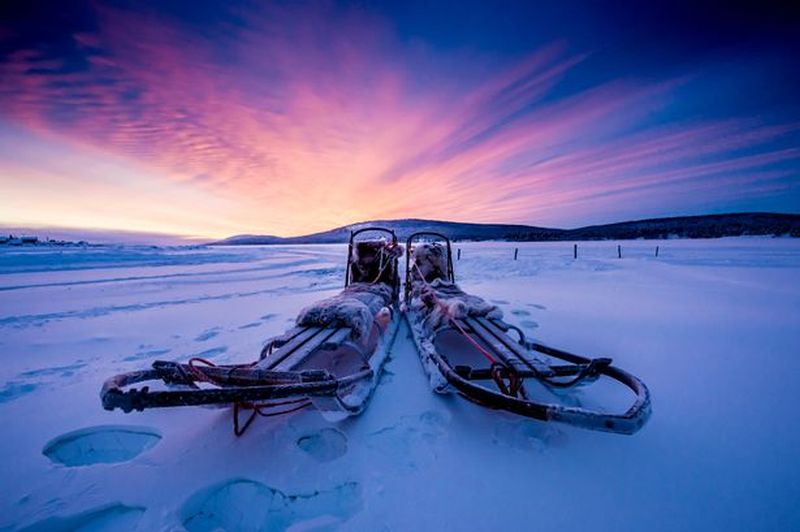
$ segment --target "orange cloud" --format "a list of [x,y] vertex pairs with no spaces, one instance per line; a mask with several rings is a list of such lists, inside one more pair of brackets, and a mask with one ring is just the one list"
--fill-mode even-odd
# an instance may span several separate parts
[[[39,138],[28,142],[31,150],[38,146],[48,163],[6,154],[0,176],[5,185],[31,179],[43,186],[64,178],[86,201],[58,197],[60,217],[95,226],[124,223],[146,231],[159,227],[184,234],[218,237],[239,232],[297,234],[373,218],[411,217],[546,224],[613,211],[620,203],[660,195],[668,184],[672,200],[725,175],[740,187],[760,187],[786,176],[774,166],[797,160],[797,153],[771,144],[798,129],[796,125],[763,125],[742,119],[688,124],[648,125],[648,116],[664,108],[681,80],[645,84],[623,80],[609,81],[578,91],[558,92],[564,78],[581,65],[586,56],[570,54],[565,44],[554,44],[520,58],[495,65],[493,58],[430,54],[398,41],[384,23],[358,11],[313,10],[288,6],[246,14],[247,25],[226,27],[214,37],[145,13],[98,8],[100,32],[72,36],[88,67],[70,70],[57,60],[40,58],[34,50],[21,50],[0,67],[2,116]],[[105,158],[113,162],[116,184],[97,185],[104,178],[84,167]],[[161,187],[166,191],[164,209],[139,209],[120,197],[152,202]],[[30,209],[29,215],[51,223],[54,205]],[[76,155],[76,161],[53,161],[54,144]],[[118,204],[117,214],[91,205]],[[134,191],[145,182],[148,194]]]

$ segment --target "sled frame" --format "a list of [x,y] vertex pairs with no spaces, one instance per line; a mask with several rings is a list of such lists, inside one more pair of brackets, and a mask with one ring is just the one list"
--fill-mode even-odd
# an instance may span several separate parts
[[[452,388],[472,401],[489,408],[504,410],[542,421],[557,421],[589,429],[624,434],[634,434],[645,424],[651,413],[650,391],[640,379],[614,366],[609,358],[590,358],[528,340],[522,330],[501,320],[482,317],[468,317],[457,321],[462,329],[489,350],[498,363],[492,368],[475,368],[460,365],[454,366],[437,350],[432,339],[420,338],[418,331],[407,312],[407,319],[421,358],[429,360]],[[525,393],[513,395],[484,386],[481,381],[495,380],[499,378],[512,377],[520,379],[532,378],[550,388],[566,388],[591,382],[602,376],[613,379],[629,389],[635,398],[630,407],[622,414],[608,414],[576,407],[537,402],[527,397]],[[456,282],[452,266],[452,247],[449,239],[440,233],[420,232],[410,235],[406,242],[406,267],[405,300],[408,305],[412,286],[410,265],[412,246],[415,240],[432,237],[444,241],[447,252],[447,281]],[[566,363],[558,365],[550,364],[534,353],[545,355]],[[444,326],[434,332],[434,336],[450,327]],[[516,339],[510,335],[516,333]]]
[[[352,329],[344,327],[296,327],[268,342],[262,350],[260,359],[248,364],[214,365],[205,360],[203,366],[156,360],[150,369],[119,374],[105,381],[100,394],[103,407],[107,410],[121,409],[125,412],[155,408],[183,406],[256,404],[266,401],[309,399],[313,397],[329,397],[343,412],[354,413],[359,410],[340,400],[340,392],[360,382],[373,380],[379,368],[373,368],[370,363],[375,353],[370,353],[361,369],[349,375],[337,378],[326,370],[296,369],[312,354],[322,350],[335,350],[350,341]],[[397,245],[397,237],[393,230],[380,227],[366,227],[350,233],[346,271],[345,288],[351,284],[354,246],[357,236],[369,231],[388,234],[392,245]],[[392,280],[393,304],[396,308],[400,282],[396,258]],[[149,385],[134,387],[149,381],[159,381],[168,385],[177,385],[182,389],[151,390]],[[396,315],[389,326],[396,332]],[[384,347],[388,349],[391,342],[390,338]],[[211,386],[200,387],[205,382]]]

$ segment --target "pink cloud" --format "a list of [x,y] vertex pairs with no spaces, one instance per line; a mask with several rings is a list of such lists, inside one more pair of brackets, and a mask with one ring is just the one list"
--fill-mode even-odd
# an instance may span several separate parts
[[217,40],[152,15],[100,8],[100,33],[74,35],[76,47],[87,51],[89,70],[60,74],[31,72],[30,66],[58,70],[58,62],[43,63],[24,50],[0,67],[0,113],[34,132],[81,149],[100,149],[148,167],[168,180],[207,191],[240,204],[234,223],[243,230],[297,234],[363,219],[417,216],[481,221],[558,222],[557,209],[567,212],[579,203],[586,212],[609,212],[624,195],[625,202],[662,193],[654,190],[669,182],[673,202],[721,173],[752,172],[737,185],[756,188],[773,165],[797,160],[796,152],[771,147],[773,141],[798,130],[797,125],[760,125],[740,119],[648,127],[647,116],[665,107],[681,79],[648,84],[619,79],[556,98],[560,82],[586,59],[584,55],[570,53],[566,44],[557,43],[510,62],[494,65],[491,58],[468,58],[472,67],[455,74],[448,61],[465,62],[464,56],[425,54],[395,39],[390,28],[362,11],[300,8],[289,5],[243,14],[248,26],[225,28],[225,34]]

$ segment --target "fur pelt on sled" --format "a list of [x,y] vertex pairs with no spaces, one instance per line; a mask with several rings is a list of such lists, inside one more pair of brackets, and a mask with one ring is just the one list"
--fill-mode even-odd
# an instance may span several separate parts
[[413,282],[420,280],[420,271],[424,279],[429,283],[436,279],[447,280],[448,265],[447,256],[447,250],[445,246],[439,243],[421,243],[414,246],[411,251],[413,263],[418,267],[412,269],[411,273]]
[[465,292],[455,284],[446,280],[447,263],[446,248],[438,243],[426,243],[415,246],[412,252],[412,260],[417,263],[425,279],[424,283],[418,270],[414,269],[416,275],[412,275],[412,285],[409,309],[417,313],[418,318],[429,331],[434,331],[442,325],[447,325],[450,318],[461,319],[469,316],[502,319],[502,311],[482,298]]
[[352,329],[352,335],[354,339],[367,338],[373,325],[376,315],[385,307],[390,308],[393,298],[393,291],[391,287],[382,283],[354,283],[345,288],[340,294],[317,302],[303,309],[297,317],[297,326],[338,327],[348,327]]
[[398,244],[392,244],[383,239],[357,242],[353,248],[352,255],[351,281],[355,282],[392,284],[396,273],[397,259],[403,256],[403,247]]

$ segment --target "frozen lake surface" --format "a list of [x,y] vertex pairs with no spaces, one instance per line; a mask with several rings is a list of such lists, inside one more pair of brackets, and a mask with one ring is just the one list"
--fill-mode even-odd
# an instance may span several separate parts
[[454,266],[461,287],[501,306],[507,320],[543,342],[591,356],[607,356],[645,381],[653,396],[653,415],[643,430],[632,437],[590,432],[483,409],[456,396],[433,395],[403,324],[373,399],[363,415],[332,425],[311,410],[280,418],[259,419],[241,439],[233,436],[228,409],[182,408],[126,414],[102,410],[98,394],[102,382],[113,374],[148,366],[154,359],[181,360],[200,355],[219,363],[252,362],[266,340],[288,328],[301,307],[341,289],[346,246],[178,248],[127,247],[10,249],[0,250],[0,422],[0,528],[158,530],[498,530],[787,530],[800,528],[800,240],[755,238],[621,242],[623,259],[617,258],[617,242],[580,243],[576,261],[571,243],[457,243],[463,254]]

